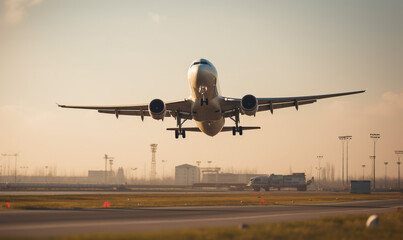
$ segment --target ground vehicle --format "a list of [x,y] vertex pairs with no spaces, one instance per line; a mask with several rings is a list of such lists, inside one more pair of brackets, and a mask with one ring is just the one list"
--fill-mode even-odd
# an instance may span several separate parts
[[305,177],[305,173],[294,173],[291,175],[278,175],[272,174],[269,176],[260,176],[251,178],[247,186],[251,187],[256,191],[260,191],[261,188],[266,189],[264,190],[269,192],[270,188],[276,188],[279,190],[282,188],[295,188],[299,191],[306,191],[308,186],[313,182],[313,178],[306,182]]

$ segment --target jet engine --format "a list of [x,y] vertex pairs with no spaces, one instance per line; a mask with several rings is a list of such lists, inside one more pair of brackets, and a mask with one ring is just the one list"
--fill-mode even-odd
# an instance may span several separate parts
[[245,95],[241,100],[241,112],[249,116],[254,115],[256,114],[258,106],[258,102],[255,96],[248,94],[249,95]]
[[155,99],[151,101],[148,107],[149,113],[152,118],[158,120],[163,119],[165,115],[166,109],[165,103],[161,100],[159,99]]

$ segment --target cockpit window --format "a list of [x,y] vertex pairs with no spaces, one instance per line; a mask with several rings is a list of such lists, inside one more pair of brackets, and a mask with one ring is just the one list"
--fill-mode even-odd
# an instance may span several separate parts
[[204,64],[211,65],[205,60],[201,60],[197,62],[194,62],[191,66],[191,67],[195,65]]

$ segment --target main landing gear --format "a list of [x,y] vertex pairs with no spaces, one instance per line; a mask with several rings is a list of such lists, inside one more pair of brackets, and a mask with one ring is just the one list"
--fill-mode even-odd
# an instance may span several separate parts
[[186,131],[182,129],[183,122],[184,123],[187,119],[186,117],[182,122],[181,114],[178,112],[176,117],[178,129],[175,130],[175,138],[178,139],[180,134],[183,137],[181,138],[186,138]]
[[233,127],[232,132],[233,135],[235,136],[238,131],[239,135],[243,135],[243,131],[242,126],[239,126],[240,119],[239,116],[239,110],[237,109],[235,113],[235,119],[231,117],[229,118],[235,122],[235,127]]
[[239,133],[239,135],[243,135],[243,131],[242,126],[238,126],[240,127],[233,127],[232,132],[234,136],[235,136],[238,131]]
[[186,135],[185,130],[182,130],[178,131],[180,130],[175,130],[175,138],[178,139],[180,134],[182,137],[182,138],[186,138]]

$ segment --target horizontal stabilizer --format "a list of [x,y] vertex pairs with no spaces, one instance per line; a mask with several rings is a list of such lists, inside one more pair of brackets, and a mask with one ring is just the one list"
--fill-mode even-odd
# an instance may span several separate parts
[[[181,130],[189,131],[194,132],[201,132],[201,130],[199,128],[195,127],[182,127]],[[167,128],[168,131],[172,131],[179,130],[179,128]]]
[[[252,130],[261,129],[261,127],[257,126],[242,126],[242,129],[243,131],[248,130]],[[223,132],[228,131],[232,131],[233,129],[233,127],[222,127],[224,128],[220,131]]]
[[[195,127],[187,127],[183,128],[180,128],[183,130],[193,132],[201,132],[201,130],[199,128]],[[251,130],[260,129],[260,127],[256,126],[249,126],[243,127],[242,125],[242,130]],[[233,129],[233,127],[229,127],[229,126],[227,127],[223,127],[223,130],[222,128],[221,132],[232,131]],[[167,128],[168,131],[172,131],[179,130],[179,128]]]

